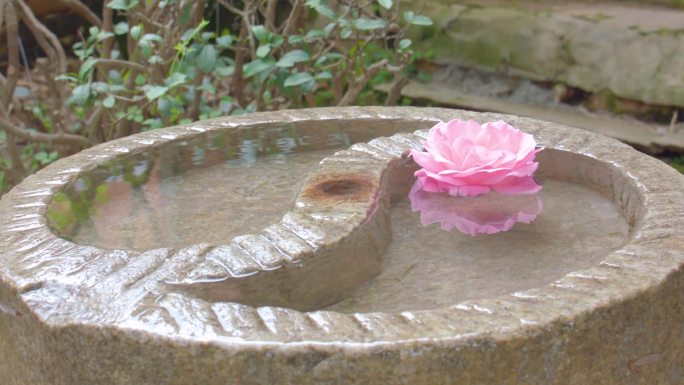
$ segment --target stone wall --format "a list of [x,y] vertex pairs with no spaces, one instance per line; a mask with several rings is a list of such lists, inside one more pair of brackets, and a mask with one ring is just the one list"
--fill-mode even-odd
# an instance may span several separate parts
[[569,5],[541,6],[537,3],[479,3],[475,5],[448,4],[444,1],[434,0],[427,4],[423,12],[434,19],[435,24],[430,31],[422,30],[422,36],[416,36],[418,49],[433,50],[437,61],[460,64],[542,80],[549,80],[570,85],[591,92],[609,91],[617,96],[649,103],[684,107],[684,15],[684,11],[614,5]]

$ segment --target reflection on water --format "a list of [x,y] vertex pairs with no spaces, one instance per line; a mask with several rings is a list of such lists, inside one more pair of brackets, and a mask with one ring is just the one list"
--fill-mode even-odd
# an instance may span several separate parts
[[[377,277],[350,294],[348,298],[330,307],[330,310],[346,312],[395,312],[435,308],[456,304],[465,300],[494,297],[549,284],[570,272],[594,266],[610,252],[619,248],[628,241],[629,226],[611,199],[585,186],[564,181],[545,178],[543,190],[537,195],[545,207],[531,224],[513,226],[509,231],[483,236],[470,236],[457,231],[444,231],[438,225],[422,226],[421,215],[413,211],[408,198],[393,205],[391,216],[393,231],[392,241],[384,254],[384,269]],[[535,201],[531,196],[520,201],[524,212],[536,212]],[[501,214],[488,218],[501,223]],[[460,197],[449,201],[468,202]],[[438,210],[430,215],[440,215]]]
[[490,193],[475,197],[452,197],[445,193],[436,193],[425,191],[420,181],[416,180],[409,194],[412,211],[420,213],[420,220],[423,227],[438,222],[443,230],[450,231],[455,228],[462,233],[473,236],[479,234],[493,234],[510,230],[517,223],[531,223],[542,210],[542,202],[537,195],[504,195],[496,193]]
[[78,243],[113,248],[144,249],[163,246],[178,247],[201,242],[228,243],[232,236],[260,230],[278,219],[288,208],[299,184],[311,166],[337,149],[347,147],[352,143],[348,134],[317,129],[299,130],[291,127],[256,130],[242,130],[200,135],[189,141],[181,141],[110,161],[83,175],[63,191],[56,193],[48,209],[48,221],[53,230],[61,236]]

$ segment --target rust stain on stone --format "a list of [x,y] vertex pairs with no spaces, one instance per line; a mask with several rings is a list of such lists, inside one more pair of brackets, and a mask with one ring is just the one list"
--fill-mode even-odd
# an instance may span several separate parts
[[335,174],[333,175],[327,175],[318,177],[309,183],[304,187],[300,196],[308,199],[312,199],[322,201],[328,200],[333,201],[361,201],[366,200],[373,195],[378,184],[368,176],[360,174]]

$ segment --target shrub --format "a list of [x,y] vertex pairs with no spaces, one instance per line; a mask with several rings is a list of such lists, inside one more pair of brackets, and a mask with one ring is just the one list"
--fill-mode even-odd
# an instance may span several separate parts
[[[361,102],[395,104],[407,79],[407,72],[413,56],[411,41],[403,36],[411,25],[431,25],[431,19],[411,11],[401,12],[398,3],[391,0],[364,1],[356,0],[292,0],[285,2],[274,0],[211,1],[199,0],[104,0],[101,18],[77,0],[67,2],[92,25],[72,50],[77,60],[69,59],[56,36],[37,20],[23,0],[5,0],[4,18],[7,35],[9,63],[6,76],[0,77],[0,128],[5,133],[0,173],[0,187],[17,183],[26,175],[60,157],[92,145],[146,130],[229,114],[324,105],[344,106]],[[26,24],[47,56],[36,61],[28,96],[21,100],[17,95],[17,82],[21,68],[16,36],[18,19]],[[390,83],[390,91],[383,102],[370,89],[371,84]]]

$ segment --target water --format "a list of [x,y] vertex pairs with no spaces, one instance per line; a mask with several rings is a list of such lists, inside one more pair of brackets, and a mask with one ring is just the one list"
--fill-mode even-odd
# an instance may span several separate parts
[[102,247],[141,250],[159,247],[183,247],[198,243],[227,244],[234,236],[258,231],[279,220],[288,209],[304,177],[310,168],[323,158],[351,144],[349,135],[335,130],[297,130],[290,128],[269,128],[261,130],[231,132],[199,137],[190,142],[173,143],[160,149],[115,160],[83,176],[63,192],[56,194],[48,210],[48,219],[53,230],[63,237],[77,243]]
[[570,272],[595,265],[609,252],[628,242],[629,227],[613,202],[596,191],[580,185],[552,179],[543,179],[544,188],[538,195],[544,207],[531,224],[517,223],[508,231],[495,234],[466,235],[454,229],[450,231],[443,230],[438,223],[425,226],[421,224],[419,212],[412,211],[409,200],[405,199],[394,206],[392,212],[393,240],[385,254],[385,268],[381,274],[354,292],[346,299],[327,309],[342,312],[395,312],[436,308],[455,304],[461,301],[503,295],[548,284]]
[[[386,123],[370,122],[363,126],[313,125],[309,127],[268,127],[257,130],[236,130],[218,134],[202,134],[188,142],[179,141],[144,153],[129,155],[102,165],[79,178],[63,192],[56,194],[48,209],[48,220],[54,232],[77,243],[102,247],[142,250],[159,247],[183,247],[202,242],[217,245],[229,243],[234,236],[257,232],[277,221],[290,207],[304,177],[319,160],[341,148],[398,131],[411,131],[417,127]],[[394,312],[435,308],[454,304],[464,300],[497,296],[549,284],[569,272],[593,266],[607,254],[627,242],[630,229],[621,212],[607,196],[588,187],[583,179],[598,175],[596,165],[584,157],[544,151],[540,156],[540,168],[544,189],[537,196],[468,198],[422,197],[422,213],[407,198],[394,204],[391,215],[393,239],[384,256],[384,268],[380,274],[328,309],[343,312]],[[499,233],[473,236],[459,232],[459,228],[467,233]]]
[[265,157],[246,164],[223,163],[162,179],[156,170],[152,170],[150,178],[143,186],[136,188],[125,181],[112,182],[107,185],[108,191],[105,200],[96,201],[92,208],[92,213],[72,237],[73,242],[111,248],[121,248],[142,250],[161,246],[180,247],[202,242],[218,245],[229,243],[232,238],[238,235],[257,232],[280,219],[289,208],[302,180],[310,168],[335,150],[318,150],[308,152],[291,154],[284,159],[279,157]]

